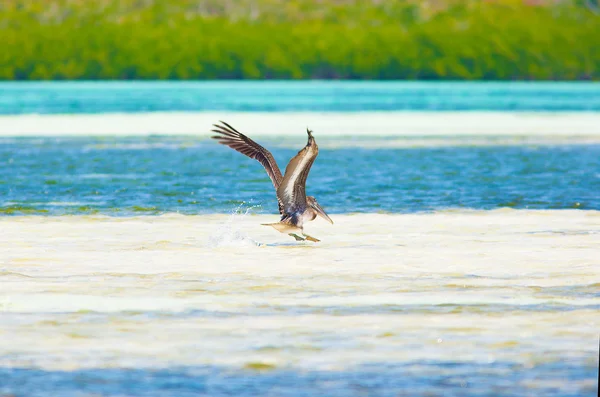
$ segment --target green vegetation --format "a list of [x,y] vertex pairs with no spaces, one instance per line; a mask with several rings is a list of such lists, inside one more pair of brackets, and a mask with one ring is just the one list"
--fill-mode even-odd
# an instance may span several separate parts
[[559,79],[563,80],[600,79],[600,15],[595,13],[593,1],[565,2],[530,0],[413,1],[339,0],[334,1],[304,0],[5,0],[0,3],[0,80],[85,79],[300,79],[323,78],[376,79]]

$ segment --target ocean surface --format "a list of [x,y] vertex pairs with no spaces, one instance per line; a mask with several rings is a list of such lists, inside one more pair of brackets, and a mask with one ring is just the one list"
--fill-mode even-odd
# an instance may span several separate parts
[[[228,213],[241,204],[251,205],[255,213],[277,213],[275,193],[270,180],[260,164],[208,138],[152,136],[148,137],[54,138],[0,138],[0,209],[3,214],[101,214],[121,216],[175,212],[185,214]],[[451,141],[443,147],[392,147],[399,142],[396,138],[367,138],[351,141],[347,148],[340,139],[325,137],[321,139],[314,133],[322,148],[307,181],[307,190],[331,213],[405,213],[451,209],[494,209],[506,207],[525,209],[600,209],[600,144],[580,145],[493,145],[494,140],[483,141],[486,145],[458,146],[462,140]],[[306,144],[306,134],[301,131],[299,135],[286,139],[265,137],[258,142],[271,149],[283,171],[291,157]],[[407,146],[416,139],[407,139],[403,141]]]
[[[243,82],[85,82],[81,83],[0,83],[0,397],[201,396],[596,396],[600,310],[600,85],[592,83]],[[306,142],[306,126],[313,130],[321,151],[308,178],[307,189],[333,217],[333,226],[319,218],[304,227],[319,243],[300,242],[260,224],[278,221],[274,189],[260,164],[210,140],[211,123],[224,119],[272,151],[281,168]]]

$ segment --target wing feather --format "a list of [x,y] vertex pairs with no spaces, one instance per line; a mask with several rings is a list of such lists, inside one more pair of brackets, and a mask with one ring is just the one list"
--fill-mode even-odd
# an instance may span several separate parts
[[[230,125],[223,121],[220,121],[221,125],[214,124],[215,129],[210,130],[218,134],[211,137],[217,140],[221,144],[225,145],[251,158],[256,160],[262,164],[270,178],[276,190],[278,189],[283,178],[280,170],[272,154],[266,149],[245,135],[239,132]],[[278,202],[281,214],[282,208],[282,204],[278,196]]]
[[215,129],[210,130],[220,135],[211,136],[221,144],[225,145],[247,156],[256,160],[262,164],[276,189],[278,188],[282,178],[281,172],[272,154],[266,149],[245,135],[239,132],[225,122],[221,121],[222,125],[214,125]]
[[310,170],[318,154],[318,146],[309,131],[309,137],[307,145],[293,158],[292,158],[287,166],[282,180],[277,192],[278,200],[283,203],[284,211],[287,215],[297,211],[301,211],[307,206],[306,197],[306,180]]

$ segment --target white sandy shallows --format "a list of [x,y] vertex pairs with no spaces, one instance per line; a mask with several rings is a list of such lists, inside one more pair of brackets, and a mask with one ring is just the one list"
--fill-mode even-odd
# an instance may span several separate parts
[[595,366],[597,356],[597,334],[600,324],[598,285],[600,278],[600,212],[571,210],[551,211],[499,210],[495,211],[449,211],[426,214],[392,215],[332,215],[334,226],[321,221],[310,222],[305,231],[323,240],[319,243],[300,243],[259,224],[276,220],[276,215],[244,216],[211,215],[120,218],[85,216],[0,218],[0,316],[0,366],[58,369],[211,365],[239,368],[254,362],[276,367],[342,370],[369,363],[398,363],[425,360],[449,360],[476,363],[510,362],[529,368],[551,362]]
[[78,136],[101,135],[191,135],[208,136],[211,125],[219,120],[224,120],[254,136],[284,136],[302,132],[308,126],[321,136],[445,136],[452,135],[467,136],[521,136],[544,137],[570,137],[576,140],[600,142],[600,113],[594,112],[561,113],[539,112],[336,112],[320,113],[316,112],[278,113],[250,112],[200,112],[196,113],[174,112],[158,113],[121,114],[39,115],[14,115],[0,116],[0,136]]

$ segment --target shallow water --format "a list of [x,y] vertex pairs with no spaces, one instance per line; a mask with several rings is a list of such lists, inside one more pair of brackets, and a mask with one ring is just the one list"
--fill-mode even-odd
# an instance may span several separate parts
[[[241,203],[253,204],[255,213],[274,213],[277,209],[273,186],[260,164],[206,138],[153,136],[149,137],[58,138],[0,138],[0,183],[0,212],[6,214],[48,214],[52,215],[97,213],[121,216],[143,213],[179,212],[184,214],[227,213]],[[345,140],[325,136],[318,139],[321,150],[308,179],[307,189],[331,213],[362,212],[414,212],[456,208],[491,209],[504,207],[538,209],[600,209],[600,145],[504,145],[493,138],[482,139],[483,145],[459,146],[461,139],[443,138],[451,146],[410,147],[411,142],[429,138],[408,137],[401,139],[408,147],[394,147],[397,137],[367,137],[357,140]],[[258,140],[272,151],[283,170],[290,158],[305,144],[305,136],[280,138],[264,137]]]
[[600,212],[575,210],[537,211],[503,209],[494,211],[445,211],[428,214],[382,215],[333,215],[334,225],[315,220],[306,231],[322,240],[319,244],[299,243],[260,224],[277,219],[274,215],[218,215],[117,218],[97,216],[53,217],[2,217],[0,248],[0,317],[0,393],[33,396],[142,395],[146,396],[229,395],[403,395],[418,396],[441,395],[595,396],[600,312],[598,245],[600,234]]
[[[315,396],[596,396],[600,318],[600,112],[599,84],[541,83],[231,83],[149,83],[0,83],[0,259],[0,396]],[[211,124],[223,118],[273,151],[281,167],[306,143],[305,126],[314,129],[321,151],[308,180],[308,189],[332,215],[334,226],[319,219],[306,225],[306,232],[322,240],[318,243],[299,242],[259,224],[278,220],[271,183],[259,164],[208,139]]]

